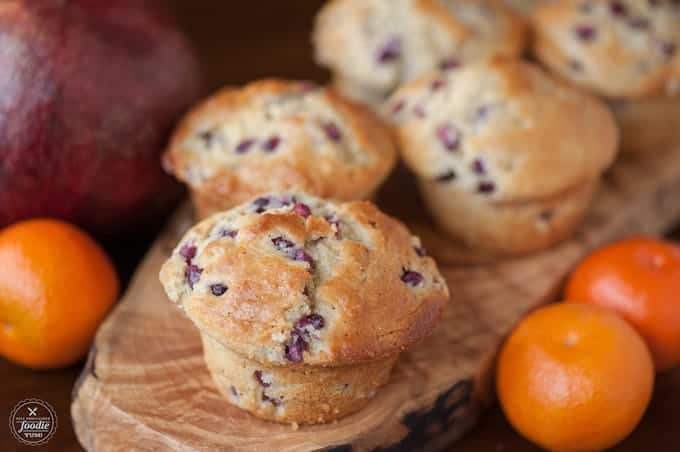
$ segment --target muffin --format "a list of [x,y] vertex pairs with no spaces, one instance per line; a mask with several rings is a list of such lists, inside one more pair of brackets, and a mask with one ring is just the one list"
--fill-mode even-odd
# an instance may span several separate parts
[[560,76],[609,100],[614,106],[614,112],[621,125],[623,150],[631,151],[656,151],[680,142],[676,133],[669,132],[680,127],[680,3],[666,0],[626,0],[592,1],[558,0],[543,3],[534,16],[536,32],[535,51],[538,58]]
[[392,169],[396,159],[396,150],[390,130],[373,112],[362,106],[347,100],[333,90],[316,86],[308,82],[296,82],[277,80],[265,80],[252,83],[241,89],[226,87],[191,111],[178,127],[163,160],[164,168],[189,186],[197,216],[203,218],[235,206],[262,193],[284,190],[299,189],[322,197],[343,200],[370,198]]
[[336,84],[342,92],[356,99],[375,106],[379,104],[401,84],[436,68],[452,68],[465,61],[501,55],[508,56],[519,56],[525,48],[526,30],[524,20],[507,6],[503,0],[332,0],[326,4],[317,17],[313,38],[318,62],[332,71]]
[[160,279],[169,298],[180,306],[201,332],[206,363],[217,387],[229,402],[261,418],[281,422],[312,424],[332,421],[361,409],[387,380],[399,353],[431,334],[448,299],[448,289],[433,260],[426,255],[419,241],[400,222],[385,215],[368,201],[335,203],[298,192],[266,195],[202,221],[187,232],[161,270]]
[[393,122],[405,161],[418,177],[422,194],[434,218],[445,231],[473,249],[496,255],[529,253],[548,247],[569,236],[582,221],[602,174],[615,158],[618,133],[613,117],[606,107],[595,98],[554,80],[532,64],[517,60],[495,59],[463,66],[456,70],[430,74],[406,85],[396,92],[386,105],[386,113]]

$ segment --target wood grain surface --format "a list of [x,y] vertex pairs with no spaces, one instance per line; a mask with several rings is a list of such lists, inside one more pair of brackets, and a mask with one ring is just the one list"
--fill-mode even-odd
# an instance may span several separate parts
[[[197,2],[182,0],[167,0],[168,4],[176,11],[180,22],[191,38],[204,64],[208,88],[213,89],[227,83],[240,83],[259,77],[276,75],[286,77],[323,80],[327,75],[313,64],[308,37],[312,16],[324,0],[288,0],[284,2],[225,2],[221,0],[204,0]],[[26,398],[37,397],[52,403],[59,417],[59,427],[53,440],[44,449],[19,445],[11,436],[6,426],[0,430],[0,451],[81,451],[70,422],[71,388],[83,364],[59,371],[37,372],[21,368],[0,358],[0,413],[6,417],[17,402]],[[680,431],[677,427],[677,414],[680,407],[680,368],[657,377],[654,398],[641,424],[630,437],[614,450],[621,452],[635,452],[646,450],[662,452],[680,450]],[[511,451],[526,451],[539,450],[514,432],[497,406],[483,415],[476,429],[449,448],[452,452]],[[152,234],[148,232],[133,238],[129,237],[108,244],[109,251],[113,254],[124,281],[136,266],[139,258],[149,245]],[[411,204],[415,197],[411,184],[402,187],[390,184],[388,198],[387,208],[393,212],[409,211],[405,215],[411,216],[419,210]],[[152,408],[147,415],[162,414],[166,406]],[[658,205],[651,210],[663,209],[663,204],[672,201],[661,197]],[[429,241],[438,243],[442,240],[434,235]],[[629,181],[622,179],[616,182],[625,187]],[[141,354],[146,344],[139,344]],[[143,443],[135,447],[147,449]],[[399,196],[404,200],[400,207]],[[163,340],[161,335],[154,340]]]
[[379,204],[392,214],[418,226],[425,243],[437,260],[452,292],[452,300],[432,337],[402,356],[390,380],[363,411],[332,424],[294,429],[289,426],[261,421],[227,403],[216,390],[204,365],[198,332],[184,314],[167,300],[158,281],[158,270],[192,220],[188,206],[180,210],[161,235],[139,269],[125,298],[101,327],[81,379],[75,386],[72,413],[78,437],[86,449],[104,451],[144,445],[145,450],[207,449],[304,451],[309,450],[440,450],[473,426],[492,395],[492,371],[496,353],[505,334],[532,308],[555,299],[565,276],[576,262],[595,247],[630,234],[664,234],[680,217],[680,149],[636,159],[623,159],[607,175],[585,224],[572,239],[553,249],[529,257],[481,265],[456,265],[458,248],[452,241],[441,237],[427,221],[418,196],[403,193],[414,193],[410,176],[401,170],[395,174],[381,193]]

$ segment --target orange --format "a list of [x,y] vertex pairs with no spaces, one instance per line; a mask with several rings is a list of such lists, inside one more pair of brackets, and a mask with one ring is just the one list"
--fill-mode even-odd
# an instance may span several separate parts
[[614,310],[625,318],[644,337],[653,356],[657,370],[664,370],[680,364],[680,248],[672,244],[649,238],[635,238],[610,245],[592,254],[579,265],[567,284],[566,297],[570,302],[600,305]]
[[73,226],[54,220],[37,219],[15,224],[0,232],[0,354],[17,363],[34,368],[48,368],[61,367],[72,363],[84,356],[88,349],[97,327],[117,299],[119,288],[118,278],[111,262],[102,249],[87,235]]
[[497,390],[502,407],[510,423],[523,435],[544,448],[555,451],[593,451],[607,449],[624,439],[639,422],[651,398],[654,378],[654,370],[651,356],[643,340],[630,325],[614,313],[601,307],[563,303],[539,309],[523,320],[508,339],[500,354],[497,372]]

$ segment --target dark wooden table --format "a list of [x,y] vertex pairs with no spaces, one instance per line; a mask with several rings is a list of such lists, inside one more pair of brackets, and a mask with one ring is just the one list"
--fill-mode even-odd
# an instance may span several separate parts
[[[207,85],[211,90],[228,83],[242,83],[256,78],[274,76],[289,78],[324,80],[327,75],[313,64],[309,35],[313,15],[323,0],[297,0],[254,2],[226,2],[222,0],[165,0],[173,7],[182,26],[190,36],[204,64]],[[0,425],[0,451],[37,450],[28,446],[22,447],[10,436],[6,420],[12,407],[19,401],[26,398],[40,398],[52,404],[57,411],[59,427],[55,436],[47,446],[38,449],[54,451],[75,451],[81,449],[75,437],[70,420],[69,406],[72,386],[83,364],[59,371],[36,372],[20,368],[0,358]],[[657,377],[654,399],[641,424],[630,437],[615,450],[620,451],[680,452],[680,368]],[[497,405],[486,413],[477,428],[450,449],[459,452],[527,451],[538,450],[515,433],[504,418]],[[128,280],[141,256],[152,241],[155,231],[151,229],[133,242],[119,242],[106,244],[116,261],[123,280]]]

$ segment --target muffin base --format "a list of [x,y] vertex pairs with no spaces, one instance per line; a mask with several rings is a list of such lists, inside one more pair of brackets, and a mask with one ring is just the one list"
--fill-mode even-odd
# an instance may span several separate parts
[[552,198],[500,203],[487,200],[481,195],[457,190],[449,185],[437,182],[421,180],[419,185],[424,198],[434,219],[444,231],[473,249],[496,255],[521,255],[545,249],[569,237],[582,222],[597,187],[599,181],[590,181]]
[[225,211],[237,206],[244,201],[242,200],[231,199],[226,196],[220,197],[207,195],[196,190],[191,190],[191,200],[193,205],[195,218],[199,221],[207,218],[216,213]]
[[621,148],[622,152],[635,153],[659,152],[680,146],[680,98],[658,98],[654,99],[623,101],[612,103],[612,111],[621,129]]
[[344,366],[331,367],[296,365],[286,366],[270,366],[244,357],[229,350],[210,336],[201,333],[206,364],[218,389],[229,402],[259,418],[283,423],[314,424],[331,422],[360,410],[375,394],[378,388],[387,382],[399,354],[393,355],[370,362]]
[[387,98],[385,93],[363,86],[349,79],[336,75],[333,79],[332,84],[340,93],[355,101],[367,105],[377,111]]

